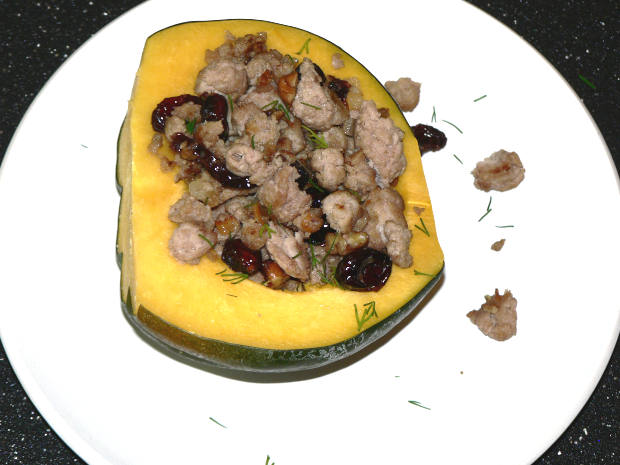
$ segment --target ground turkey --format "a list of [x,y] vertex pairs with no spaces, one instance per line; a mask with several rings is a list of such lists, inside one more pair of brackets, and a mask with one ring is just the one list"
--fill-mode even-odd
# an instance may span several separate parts
[[400,128],[396,127],[391,119],[382,117],[373,101],[364,101],[355,128],[355,142],[357,147],[363,151],[367,158],[371,167],[376,171],[378,185],[385,188],[396,178],[404,172],[406,165],[406,159],[404,155],[402,141],[404,133]]
[[395,99],[402,111],[411,111],[418,105],[420,96],[420,83],[415,82],[408,78],[400,78],[396,81],[386,81],[385,86],[392,96]]
[[509,290],[505,290],[505,294],[499,295],[497,288],[494,295],[490,296],[485,296],[485,303],[477,310],[470,311],[467,316],[484,334],[498,341],[504,341],[510,338],[516,334],[517,313],[516,312],[517,300],[514,298]]
[[245,66],[234,59],[230,58],[218,58],[201,70],[196,81],[195,90],[196,94],[200,95],[205,92],[212,92],[216,90],[222,93],[230,95],[235,99],[246,92],[248,85],[248,80]]
[[288,165],[283,167],[271,178],[266,181],[258,190],[257,195],[261,204],[267,207],[271,211],[278,221],[285,223],[290,222],[310,208],[312,201],[312,197],[306,193],[300,190],[298,185],[295,180],[300,176],[298,171],[293,167]]
[[486,192],[491,190],[502,191],[506,191],[515,188],[523,181],[525,171],[518,155],[514,152],[508,152],[504,150],[499,150],[477,164],[472,173],[475,179],[474,182],[475,187]]

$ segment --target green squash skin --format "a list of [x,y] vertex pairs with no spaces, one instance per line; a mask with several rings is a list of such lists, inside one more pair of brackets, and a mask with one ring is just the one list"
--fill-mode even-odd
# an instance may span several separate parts
[[[126,296],[121,295],[121,305],[124,316],[140,337],[156,349],[173,358],[196,367],[226,375],[236,376],[242,374],[261,375],[316,373],[328,365],[342,367],[341,362],[346,363],[354,354],[363,355],[362,351],[381,339],[386,339],[389,333],[409,316],[421,305],[441,280],[445,265],[443,265],[439,272],[406,304],[388,317],[353,337],[339,343],[322,347],[282,350],[274,350],[235,344],[196,335],[170,324],[141,305],[135,313],[132,303],[130,287]],[[123,253],[120,249],[117,230],[116,258],[118,266],[122,270]],[[123,190],[118,178],[117,168],[116,183],[117,189],[121,195]],[[120,130],[117,145],[118,151],[124,126],[125,120]],[[362,65],[365,71],[374,77],[366,67]],[[169,28],[165,28],[151,35],[154,35]]]
[[221,369],[235,371],[259,373],[287,373],[314,370],[351,356],[383,337],[412,313],[438,283],[443,274],[443,266],[439,273],[411,300],[404,306],[385,319],[348,340],[328,346],[303,349],[273,350],[234,344],[198,336],[181,329],[160,318],[141,305],[136,314],[131,303],[131,288],[125,300],[121,299],[123,312],[127,320],[142,337],[153,346],[190,364],[194,364],[205,369]]

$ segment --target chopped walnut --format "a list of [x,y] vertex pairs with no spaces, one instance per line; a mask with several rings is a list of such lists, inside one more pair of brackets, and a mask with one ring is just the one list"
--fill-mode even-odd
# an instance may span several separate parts
[[505,241],[505,239],[502,239],[495,242],[491,245],[491,249],[495,251],[499,251],[503,248]]
[[516,333],[517,313],[516,312],[517,301],[513,296],[509,290],[505,290],[504,294],[501,296],[496,288],[494,296],[485,296],[485,303],[477,310],[470,311],[467,316],[484,334],[498,341],[504,341],[517,334]]

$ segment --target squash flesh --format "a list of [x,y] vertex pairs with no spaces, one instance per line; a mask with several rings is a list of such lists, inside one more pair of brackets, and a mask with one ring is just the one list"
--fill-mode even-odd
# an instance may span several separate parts
[[[354,307],[362,311],[366,302],[374,301],[378,317],[372,318],[362,327],[362,331],[386,318],[405,305],[439,273],[443,266],[443,255],[438,243],[429,195],[423,173],[417,143],[399,109],[380,83],[348,54],[326,40],[302,30],[262,21],[233,20],[181,24],[156,33],[147,40],[130,102],[127,123],[123,127],[119,149],[119,182],[123,188],[119,226],[119,252],[123,253],[122,272],[122,299],[127,300],[130,289],[131,306],[136,311],[143,306],[172,325],[199,336],[246,346],[273,349],[298,349],[327,346],[346,340],[360,333]],[[195,78],[204,64],[204,50],[217,48],[223,41],[227,30],[237,36],[266,31],[268,47],[293,55],[310,36],[308,56],[328,74],[341,78],[357,76],[365,99],[373,99],[379,107],[387,107],[395,124],[405,132],[404,149],[408,165],[396,188],[405,200],[405,216],[413,235],[410,251],[415,264],[407,270],[394,266],[388,283],[378,292],[361,293],[343,290],[329,286],[317,287],[302,293],[275,291],[248,280],[236,285],[225,282],[216,273],[226,268],[222,262],[204,259],[196,266],[179,263],[169,255],[167,244],[175,226],[167,217],[168,209],[185,191],[183,183],[173,183],[174,173],[161,171],[158,159],[146,150],[154,134],[149,119],[155,106],[165,97],[193,92]],[[331,62],[332,53],[341,53],[346,66],[339,70],[332,69]],[[413,206],[425,208],[421,216],[430,234],[426,235],[413,226],[421,222]]]

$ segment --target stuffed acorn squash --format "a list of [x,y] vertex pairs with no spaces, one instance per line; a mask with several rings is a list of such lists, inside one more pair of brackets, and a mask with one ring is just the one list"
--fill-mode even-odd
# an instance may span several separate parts
[[[147,39],[118,144],[117,182],[121,195],[117,243],[117,254],[121,268],[121,302],[129,320],[143,335],[189,359],[211,366],[247,371],[282,372],[310,369],[347,357],[381,337],[409,314],[437,282],[443,269],[443,256],[438,240],[417,142],[399,108],[381,84],[356,60],[327,40],[300,29],[252,19],[183,23],[154,33]],[[169,116],[164,104],[167,98],[198,93],[196,80],[205,64],[220,46],[235,48],[234,38],[255,34],[266,38],[266,46],[289,58],[297,71],[287,75],[294,81],[304,78],[298,69],[311,63],[322,86],[329,86],[338,97],[340,83],[347,89],[353,81],[359,96],[375,105],[382,118],[388,113],[397,132],[405,167],[382,180],[390,168],[382,169],[380,160],[367,160],[377,173],[377,192],[397,192],[402,205],[406,237],[405,259],[385,251],[368,250],[390,263],[390,271],[380,285],[360,290],[345,280],[323,275],[320,283],[293,276],[291,280],[304,289],[298,293],[289,285],[280,290],[273,289],[273,281],[244,279],[247,275],[230,268],[213,254],[218,237],[199,234],[214,250],[200,259],[182,260],[168,248],[177,225],[169,217],[170,207],[188,194],[188,183],[178,182],[180,168],[162,169],[162,164],[171,167],[184,138],[153,148],[156,109]],[[296,103],[283,97],[260,108],[274,120],[274,110],[284,114],[291,127]],[[307,122],[301,117],[307,144],[326,145],[320,121]],[[271,218],[262,227],[259,235],[275,233],[282,227],[283,217],[262,212]],[[234,86],[227,90],[217,89],[231,112],[239,102]],[[199,200],[209,209],[217,209],[226,200],[205,196]],[[234,118],[218,123],[234,141]],[[178,133],[193,132],[196,121],[185,119]],[[324,264],[324,260],[316,259],[310,240],[309,266]],[[331,253],[336,240],[344,235],[336,226],[327,255]],[[378,266],[370,266],[364,274],[372,280],[377,278]],[[339,186],[332,191],[360,197],[354,190]],[[230,145],[230,139],[224,143],[221,128],[216,142],[222,146]],[[355,128],[344,131],[352,147]],[[258,87],[267,72],[247,84]],[[359,199],[361,206],[368,205],[368,192]],[[355,125],[360,109],[347,120]],[[256,186],[248,182],[247,191],[254,195]],[[292,167],[300,156],[289,153]],[[340,254],[350,261],[356,258],[345,251]],[[245,143],[255,149],[254,135]],[[344,151],[345,162],[355,150]],[[275,254],[273,248],[263,253],[263,257]],[[265,204],[259,188],[256,197]],[[231,231],[225,245],[234,240]],[[301,101],[311,109],[319,106]],[[249,66],[249,55],[241,66]],[[340,61],[331,60],[338,53]],[[392,259],[401,266],[391,266]],[[331,226],[339,222],[330,218]]]

